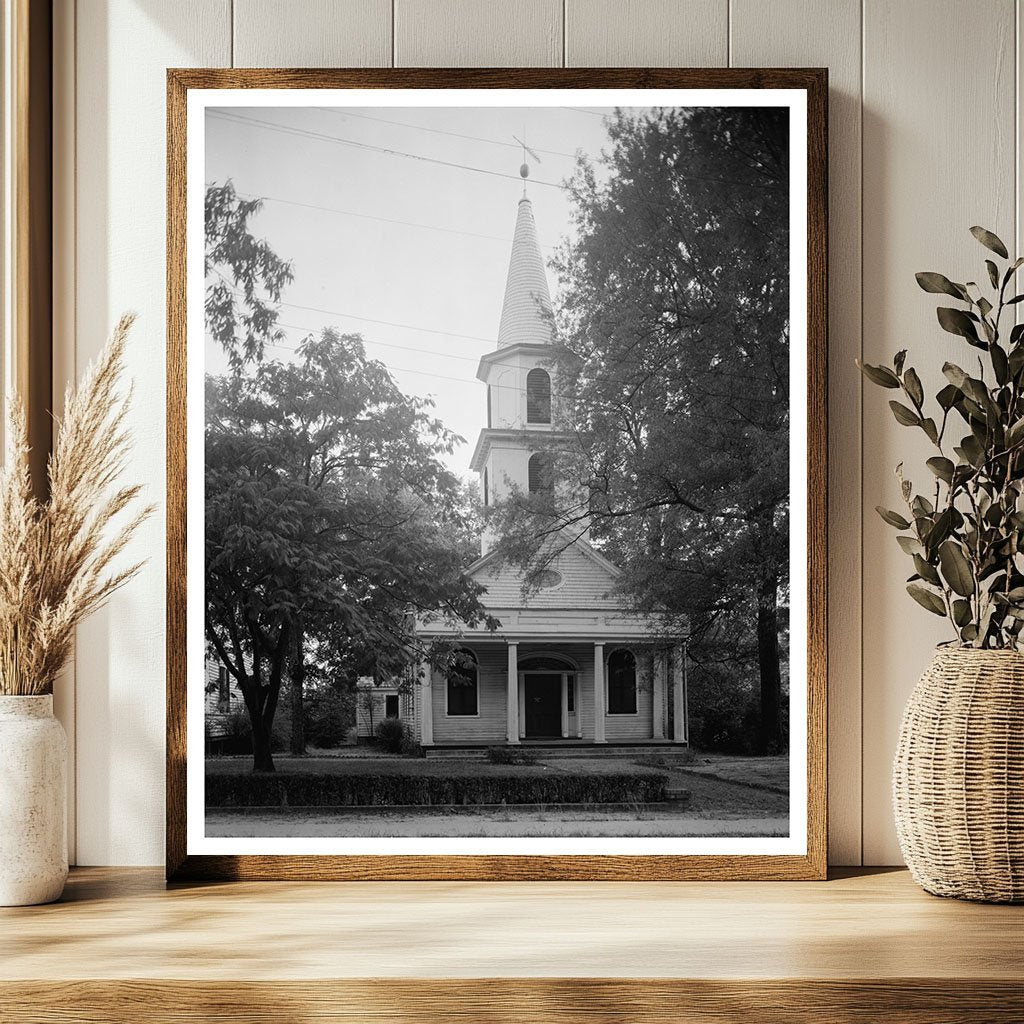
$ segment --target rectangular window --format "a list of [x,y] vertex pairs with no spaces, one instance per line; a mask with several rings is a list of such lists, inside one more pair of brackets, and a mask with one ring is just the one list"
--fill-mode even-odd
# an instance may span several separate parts
[[230,683],[227,669],[223,666],[218,666],[218,673],[217,687],[218,699],[218,707],[220,711],[225,711],[229,710],[230,704]]
[[399,699],[398,695],[386,695],[385,700],[385,718],[399,718]]
[[567,678],[567,711],[571,714],[575,713],[575,677],[570,674]]
[[478,712],[477,689],[476,679],[468,680],[461,678],[449,678],[447,682],[447,715],[452,716],[476,716]]
[[483,471],[483,502],[485,506],[489,506],[489,486],[488,471],[486,466]]

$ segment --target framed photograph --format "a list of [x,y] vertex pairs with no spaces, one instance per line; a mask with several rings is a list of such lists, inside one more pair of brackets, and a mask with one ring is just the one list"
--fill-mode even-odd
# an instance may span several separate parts
[[168,878],[227,879],[822,879],[826,868],[826,72],[822,70],[200,70],[168,72]]

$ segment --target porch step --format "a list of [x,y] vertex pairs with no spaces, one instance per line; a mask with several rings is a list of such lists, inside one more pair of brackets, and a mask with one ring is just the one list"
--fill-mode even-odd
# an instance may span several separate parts
[[604,744],[554,745],[547,746],[523,743],[520,749],[529,751],[541,759],[552,759],[578,757],[595,758],[612,757],[616,758],[648,756],[652,754],[680,755],[686,748],[675,744],[649,743],[640,744],[634,743],[622,744],[608,743]]
[[486,748],[449,748],[427,747],[424,752],[426,758],[434,760],[454,760],[461,761],[482,762],[486,760]]
[[[647,742],[595,744],[583,742],[555,744],[545,744],[527,741],[509,749],[521,751],[542,760],[565,758],[643,757],[654,754],[667,755],[682,755],[687,749],[686,745],[673,743]],[[468,761],[485,761],[488,747],[484,746],[433,746],[425,748],[426,758]]]

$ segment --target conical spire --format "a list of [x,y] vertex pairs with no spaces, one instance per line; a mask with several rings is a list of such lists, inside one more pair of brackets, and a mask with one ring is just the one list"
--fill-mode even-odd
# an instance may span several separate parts
[[498,337],[498,348],[519,344],[550,344],[552,340],[551,300],[530,200],[525,194],[519,203]]

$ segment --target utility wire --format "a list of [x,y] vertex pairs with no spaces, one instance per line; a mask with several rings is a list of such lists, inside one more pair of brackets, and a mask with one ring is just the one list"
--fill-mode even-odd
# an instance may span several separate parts
[[[481,341],[492,345],[496,343],[494,339],[481,336],[476,336],[440,330],[360,316],[333,310],[281,301],[280,305],[295,309],[364,322],[377,324],[395,328],[445,336],[465,340]],[[244,297],[244,293],[235,293],[240,297]]]
[[[489,144],[518,150],[522,147],[517,143],[487,138],[400,121],[375,117],[370,115],[353,113],[349,108],[338,108],[322,107],[316,109],[346,117],[350,117],[413,129],[431,133]],[[575,159],[575,154],[541,148],[532,145],[535,152],[571,159]]]
[[[279,305],[325,315],[378,324],[402,329],[463,339],[483,341],[492,346],[498,346],[495,339],[449,332],[412,325],[358,316],[340,311],[283,302]],[[478,364],[480,357],[465,356],[431,349],[424,349],[371,339],[364,338],[363,343],[426,355],[440,356]],[[277,326],[299,331],[307,335],[314,335],[325,326],[310,327],[278,321]],[[601,377],[580,376],[584,379],[597,383],[608,383],[629,386],[635,382],[629,380]],[[227,285],[236,298],[245,299],[244,293],[233,286],[223,274],[215,270],[217,274]],[[719,375],[759,381],[765,379],[757,375],[731,372]],[[495,360],[494,365],[515,366],[519,364]],[[295,347],[275,345],[275,347],[294,352]],[[334,329],[347,333],[340,325],[333,325]],[[442,379],[465,380],[461,378],[446,377]],[[406,369],[410,373],[426,372]]]
[[[455,354],[415,348],[377,340],[362,338],[363,345],[375,345],[424,355],[455,359],[478,364],[479,360],[474,358]],[[475,379],[439,374],[429,371],[385,364],[388,370],[393,370],[469,384],[476,383]],[[618,385],[624,387],[631,387],[637,384],[636,380],[580,375],[578,379],[594,383]],[[323,328],[310,328],[278,321],[276,326],[299,331],[306,336],[314,335]],[[739,378],[757,381],[765,381],[764,377],[750,374],[732,373],[722,373],[716,375],[732,378]],[[521,392],[522,388],[517,385],[490,384],[489,386],[504,390]],[[298,351],[297,346],[266,343],[271,347],[294,353]],[[499,360],[491,360],[491,365],[511,367],[517,367],[518,363]],[[762,401],[769,401],[765,399],[752,399]]]
[[[208,116],[230,122],[251,125],[293,136],[310,138],[387,155],[397,156],[431,164],[473,172],[518,182],[522,182],[521,176],[507,173],[439,159],[360,142],[306,129],[302,129],[277,123],[221,111],[209,111]],[[569,185],[530,178],[530,184],[568,191],[573,191]]]
[[[347,210],[296,201],[278,197],[239,192],[238,195],[247,199],[288,205],[321,212],[327,212],[362,219],[435,231],[444,233],[505,242],[509,245],[513,240],[511,236],[498,236],[447,228],[439,226],[369,215]],[[541,248],[556,248],[542,245]]]

